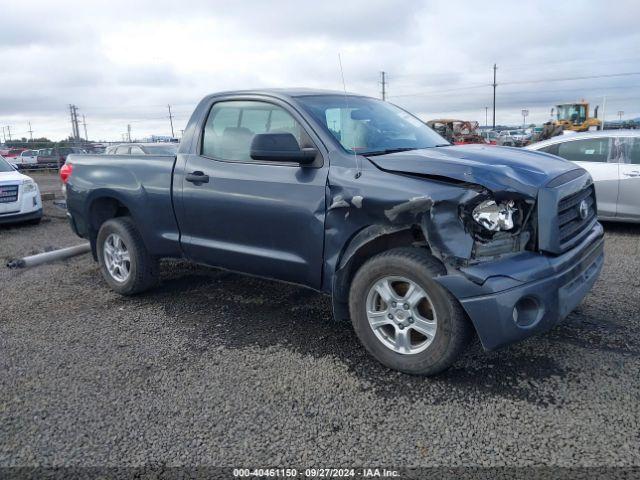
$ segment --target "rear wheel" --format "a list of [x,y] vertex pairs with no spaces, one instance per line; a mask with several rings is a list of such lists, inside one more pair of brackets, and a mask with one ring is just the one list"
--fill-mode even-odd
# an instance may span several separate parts
[[355,331],[365,348],[379,361],[390,368],[413,374],[434,375],[446,369],[459,357],[471,338],[472,330],[464,312],[456,299],[432,278],[445,272],[440,262],[423,250],[415,248],[399,248],[377,255],[365,263],[354,276],[350,291],[350,312]]
[[100,228],[97,238],[97,252],[98,260],[104,279],[114,291],[124,295],[131,295],[148,289],[157,283],[158,275],[157,261],[148,252],[139,233],[130,217],[119,217],[106,221]]

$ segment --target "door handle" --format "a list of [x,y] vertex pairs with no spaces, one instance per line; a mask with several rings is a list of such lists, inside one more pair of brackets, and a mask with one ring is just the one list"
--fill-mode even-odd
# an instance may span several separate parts
[[640,177],[640,171],[636,170],[633,171],[625,172],[624,171],[623,175],[629,177]]
[[194,172],[187,174],[185,178],[186,181],[196,184],[208,183],[209,181],[209,176],[205,174],[201,171],[194,171]]

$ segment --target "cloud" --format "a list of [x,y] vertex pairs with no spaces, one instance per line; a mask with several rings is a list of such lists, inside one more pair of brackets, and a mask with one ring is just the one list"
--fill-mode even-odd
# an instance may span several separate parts
[[497,117],[499,123],[519,123],[521,108],[530,109],[529,121],[546,121],[552,104],[584,98],[598,105],[606,94],[609,113],[625,110],[625,116],[640,116],[639,76],[600,78],[551,82],[541,80],[640,71],[639,34],[636,24],[640,14],[640,3],[620,0],[613,5],[595,1],[562,2],[542,0],[530,4],[429,1],[369,0],[309,2],[289,0],[229,2],[200,0],[180,2],[164,0],[94,2],[44,1],[16,2],[3,7],[3,27],[0,31],[0,61],[4,69],[0,79],[0,123],[25,134],[30,120],[36,134],[61,139],[69,134],[68,103],[76,104],[87,119],[91,138],[118,139],[130,123],[136,136],[169,133],[167,104],[174,105],[177,129],[184,128],[191,109],[202,96],[215,91],[248,88],[302,86],[342,90],[338,59],[340,52],[348,90],[379,96],[379,71],[387,71],[389,99],[427,119],[448,115],[485,122],[485,106],[491,106],[492,65],[498,63]]

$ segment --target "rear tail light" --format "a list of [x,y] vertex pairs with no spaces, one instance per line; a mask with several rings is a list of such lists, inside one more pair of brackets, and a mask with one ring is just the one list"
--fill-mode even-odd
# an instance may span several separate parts
[[59,175],[63,183],[66,184],[68,179],[71,175],[73,170],[73,166],[69,163],[65,163],[60,169]]

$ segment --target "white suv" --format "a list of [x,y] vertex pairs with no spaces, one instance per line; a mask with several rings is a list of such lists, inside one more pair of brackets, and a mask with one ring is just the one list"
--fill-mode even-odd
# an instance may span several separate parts
[[42,202],[38,186],[33,179],[20,173],[0,155],[0,224],[23,222],[39,223],[42,216]]

